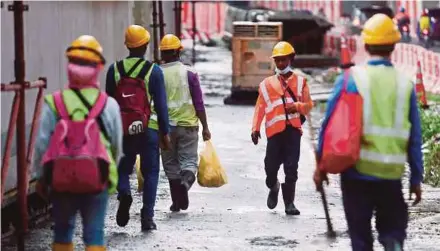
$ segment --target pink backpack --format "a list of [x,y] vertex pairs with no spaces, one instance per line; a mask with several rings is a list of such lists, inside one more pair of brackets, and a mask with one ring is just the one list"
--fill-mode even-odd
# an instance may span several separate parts
[[88,193],[95,193],[103,191],[107,186],[109,171],[110,160],[106,148],[102,142],[100,136],[101,130],[97,120],[105,106],[107,98],[107,94],[100,92],[95,104],[92,108],[79,91],[74,90],[77,95],[85,105],[89,108],[89,112],[83,121],[73,121],[68,113],[60,91],[54,93],[54,103],[59,115],[59,119],[50,140],[48,148],[43,157],[42,163],[48,178],[49,183],[54,191],[79,194]]

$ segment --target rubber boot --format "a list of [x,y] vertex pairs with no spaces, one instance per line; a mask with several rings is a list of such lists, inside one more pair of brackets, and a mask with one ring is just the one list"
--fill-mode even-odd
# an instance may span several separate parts
[[283,198],[285,206],[285,213],[288,215],[300,215],[300,211],[295,207],[294,203],[295,195],[296,183],[294,183],[291,185],[289,185],[285,183],[284,183],[281,185],[282,189]]
[[178,212],[180,211],[179,202],[179,196],[181,180],[179,179],[175,180],[169,180],[170,190],[171,197],[172,201],[172,205],[170,206],[170,210],[173,212]]
[[131,195],[120,195],[122,196],[118,196],[119,204],[119,206],[117,212],[116,219],[118,226],[123,227],[127,225],[130,217],[129,215],[129,211],[133,200]]
[[387,251],[403,251],[403,248],[401,243],[395,240],[387,240],[383,242],[384,250]]
[[73,243],[53,243],[52,246],[52,251],[74,251],[74,247]]
[[192,186],[195,181],[195,176],[193,172],[187,170],[183,170],[181,173],[181,177],[182,177],[180,188],[181,192],[180,194],[181,194],[179,202],[180,209],[185,210],[188,208],[189,204],[189,199],[188,192]]
[[270,189],[267,200],[267,205],[269,209],[274,209],[277,205],[278,201],[278,197],[279,193],[280,185],[279,181],[277,180],[276,184],[271,188]]
[[157,228],[157,226],[154,221],[152,217],[146,217],[143,212],[145,210],[141,209],[141,230],[143,231],[147,231],[156,230]]
[[95,245],[91,246],[86,246],[86,247],[85,251],[106,251],[106,247],[104,246],[98,246]]

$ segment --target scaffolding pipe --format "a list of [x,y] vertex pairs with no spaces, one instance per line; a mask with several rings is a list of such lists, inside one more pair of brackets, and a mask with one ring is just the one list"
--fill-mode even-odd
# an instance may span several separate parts
[[193,42],[192,49],[192,64],[195,65],[196,59],[196,52],[195,48],[196,44],[196,35],[197,31],[196,26],[196,2],[194,1],[192,1],[192,26],[193,24],[192,31],[192,38]]
[[181,24],[182,20],[181,15],[182,10],[181,3],[182,5],[181,1],[174,1],[175,21],[175,35],[179,38],[181,38]]
[[165,35],[164,29],[165,25],[163,15],[164,17],[163,12],[163,10],[162,1],[158,1],[159,13],[159,20],[160,36],[159,41],[161,41],[161,40]]
[[12,142],[14,135],[14,129],[15,129],[18,116],[19,107],[20,101],[20,92],[15,92],[13,103],[10,116],[6,140],[4,153],[2,161],[1,180],[1,202],[3,202],[4,189],[6,181],[6,178],[8,174],[9,166],[10,155],[11,155]]
[[153,18],[153,26],[152,24],[153,32],[153,45],[154,49],[153,53],[154,57],[154,62],[157,63],[159,62],[158,51],[157,32],[157,1],[153,1],[153,10],[152,14]]
[[20,216],[19,218],[20,224],[17,230],[17,246],[18,250],[25,250],[24,239],[24,235],[28,230],[27,192],[28,184],[26,157],[25,118],[25,71],[24,48],[23,12],[25,8],[22,1],[13,1],[14,20],[15,60],[14,64],[15,68],[15,82],[22,85],[22,87],[19,91],[20,95],[19,104],[19,109],[17,121],[17,139],[16,143],[17,147],[17,177],[18,197],[18,201]]

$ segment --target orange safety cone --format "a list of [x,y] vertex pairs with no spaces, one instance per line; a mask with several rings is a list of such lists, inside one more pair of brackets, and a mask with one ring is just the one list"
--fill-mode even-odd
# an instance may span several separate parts
[[353,62],[352,62],[350,53],[345,36],[341,36],[340,41],[341,41],[341,45],[340,62],[340,68],[343,69],[347,69],[355,65],[354,64]]
[[419,98],[419,100],[422,104],[422,108],[424,109],[428,109],[429,107],[427,103],[426,94],[423,82],[423,77],[421,69],[421,64],[419,60],[417,62],[417,67],[416,80],[415,87],[416,93]]

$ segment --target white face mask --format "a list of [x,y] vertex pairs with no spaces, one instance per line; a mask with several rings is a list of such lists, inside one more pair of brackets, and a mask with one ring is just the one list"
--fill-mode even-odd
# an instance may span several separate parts
[[280,70],[277,68],[275,68],[275,72],[278,74],[279,74],[283,75],[293,71],[293,70],[290,65],[288,66],[282,70]]

